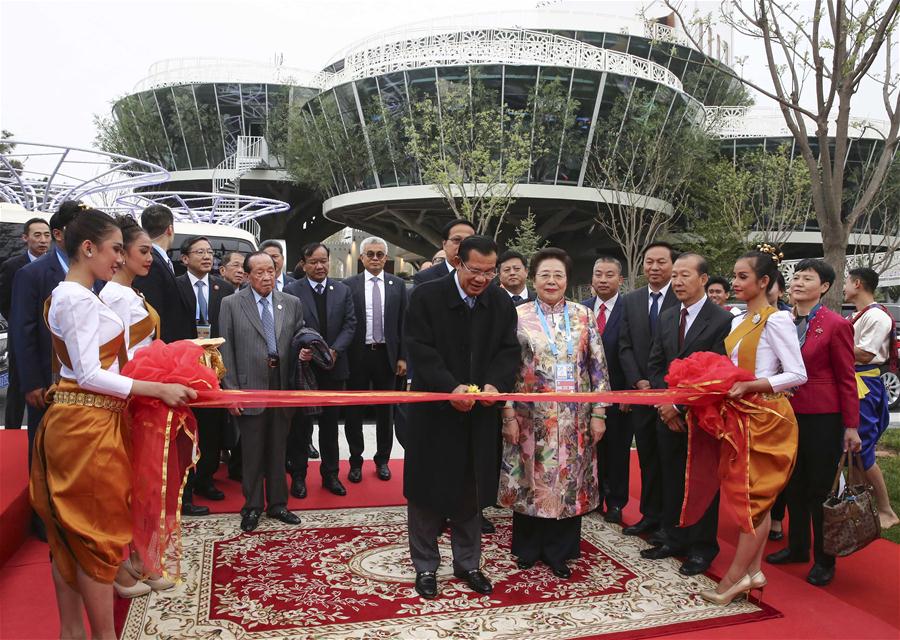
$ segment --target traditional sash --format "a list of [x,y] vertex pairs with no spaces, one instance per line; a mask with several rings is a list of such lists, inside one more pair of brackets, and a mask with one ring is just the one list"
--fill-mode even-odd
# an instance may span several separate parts
[[863,378],[879,378],[881,374],[879,367],[875,366],[873,368],[862,370],[856,370],[855,375],[857,384],[858,398],[862,399],[868,395],[869,389]]
[[778,310],[768,305],[751,318],[748,311],[744,321],[735,328],[725,339],[725,345],[726,355],[730,355],[738,344],[738,367],[755,374],[757,350],[763,331],[769,317]]
[[129,342],[128,349],[132,349],[143,340],[151,336],[158,337],[160,330],[160,318],[158,314],[152,306],[144,300],[144,306],[148,312],[148,316],[130,326],[129,335]]
[[[100,347],[99,352],[100,361],[102,369],[108,369],[118,360],[120,372],[127,362],[127,354],[125,348],[124,331]],[[43,316],[51,336],[53,351],[52,365],[54,378],[58,378],[61,364],[73,371],[73,366],[64,341],[50,330],[49,321],[49,312],[51,297],[45,301]]]

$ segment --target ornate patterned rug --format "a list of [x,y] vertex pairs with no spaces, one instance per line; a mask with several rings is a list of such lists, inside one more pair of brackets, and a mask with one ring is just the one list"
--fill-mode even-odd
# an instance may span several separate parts
[[523,639],[562,639],[597,637],[639,638],[767,619],[781,614],[770,607],[743,601],[719,608],[693,594],[714,584],[708,577],[687,578],[679,574],[677,560],[644,561],[638,553],[647,544],[636,537],[621,536],[620,528],[591,515],[583,519],[582,558],[572,563],[573,578],[559,581],[542,563],[527,571],[519,570],[509,552],[512,521],[508,511],[488,510],[498,532],[483,537],[483,570],[495,585],[492,596],[480,596],[452,576],[448,535],[441,538],[443,561],[439,576],[440,597],[429,602],[418,597],[413,588],[414,572],[408,558],[405,507],[302,511],[303,525],[292,527],[264,517],[255,533],[241,534],[237,514],[191,519],[184,525],[185,581],[171,590],[132,601],[123,622],[121,638],[225,638],[256,639],[269,638],[329,640],[407,638]]

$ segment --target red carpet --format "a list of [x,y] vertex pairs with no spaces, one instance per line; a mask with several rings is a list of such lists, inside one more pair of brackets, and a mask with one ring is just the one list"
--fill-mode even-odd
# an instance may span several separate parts
[[[814,588],[804,581],[807,565],[765,566],[769,581],[764,600],[782,612],[783,617],[734,626],[697,630],[676,637],[733,639],[822,638],[867,638],[896,640],[900,635],[900,546],[881,540],[849,558],[839,559],[836,579],[827,589]],[[58,624],[46,546],[30,538],[0,570],[0,638],[14,640],[58,638]],[[341,479],[348,488],[348,496],[340,498],[323,491],[317,479],[318,468],[310,468],[310,497],[303,501],[291,500],[291,509],[303,509],[402,504],[402,460],[391,463],[394,479],[386,484],[373,477],[371,468],[366,468],[366,476],[361,486],[345,483],[346,469],[342,470]],[[3,525],[0,535],[5,535],[11,520],[7,496],[25,495],[24,464],[20,463],[16,472],[15,437],[22,437],[15,432],[0,432],[1,457],[0,478],[4,498]],[[722,551],[711,569],[716,574],[723,573],[732,554],[737,531],[724,526],[721,537]],[[226,480],[218,483],[230,496],[215,506],[217,511],[235,511],[240,508],[239,486]],[[625,513],[627,523],[639,518],[636,500],[632,500]],[[632,495],[638,495],[636,456],[633,464]],[[780,543],[770,543],[768,551],[780,549]],[[23,442],[18,459],[24,460]]]
[[30,524],[30,507],[28,495],[27,440],[27,429],[9,430],[0,430],[0,568],[4,565],[22,545],[27,538]]

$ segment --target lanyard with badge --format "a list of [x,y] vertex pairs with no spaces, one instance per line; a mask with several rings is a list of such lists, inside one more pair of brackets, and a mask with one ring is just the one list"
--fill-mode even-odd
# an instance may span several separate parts
[[544,314],[539,302],[535,299],[535,307],[544,332],[548,339],[551,352],[555,359],[555,391],[559,393],[575,392],[576,388],[575,379],[575,367],[573,359],[574,349],[572,339],[568,306],[565,302],[563,312],[566,332],[567,352],[568,360],[562,363],[558,361],[559,351],[552,333],[551,333]]

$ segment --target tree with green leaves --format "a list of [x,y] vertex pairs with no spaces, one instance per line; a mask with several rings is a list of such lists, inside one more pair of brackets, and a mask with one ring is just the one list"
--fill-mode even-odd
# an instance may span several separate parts
[[528,213],[516,226],[512,239],[506,243],[506,248],[515,251],[524,256],[528,262],[534,254],[541,249],[547,246],[547,241],[538,231],[535,217],[532,211],[529,209]]

